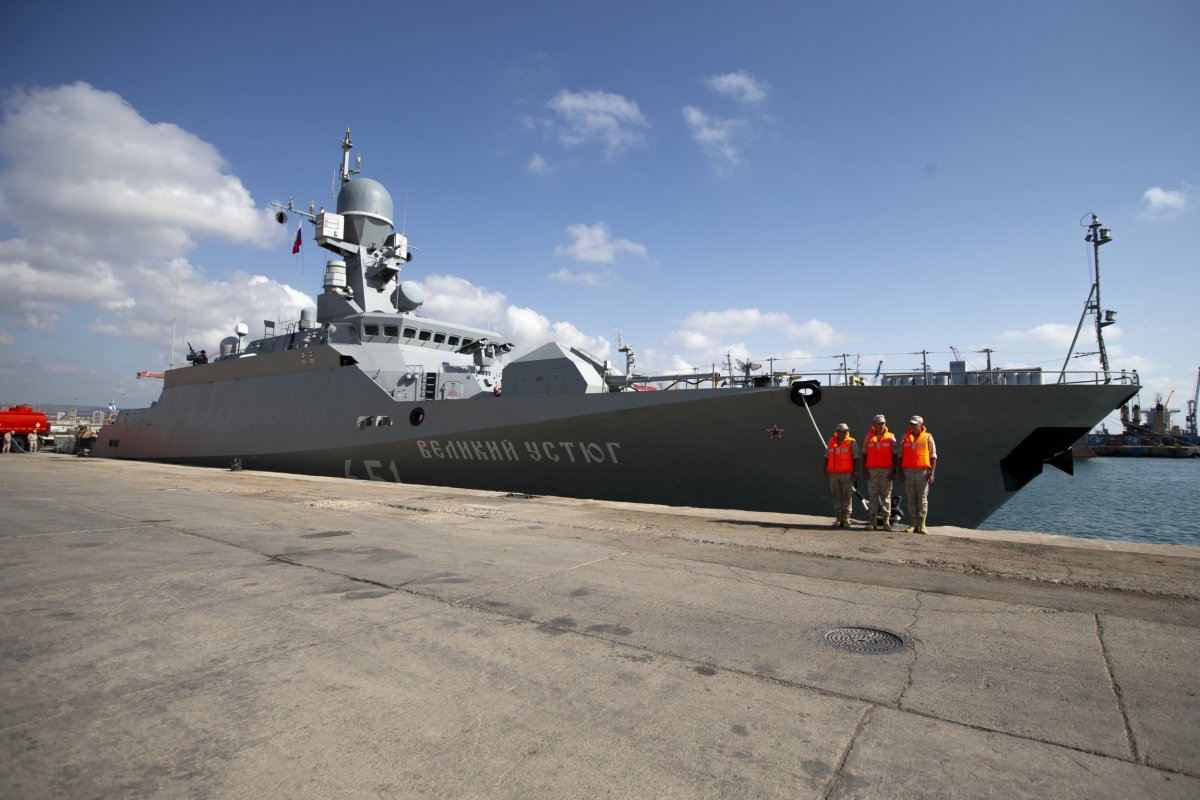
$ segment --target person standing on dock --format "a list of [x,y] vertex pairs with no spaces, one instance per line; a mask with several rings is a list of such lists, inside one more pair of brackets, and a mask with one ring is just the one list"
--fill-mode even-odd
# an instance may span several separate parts
[[36,454],[38,447],[38,441],[36,433],[31,431],[27,436],[27,441],[28,447],[27,452],[31,454]]
[[910,525],[906,528],[906,532],[927,533],[925,522],[927,516],[929,487],[933,483],[937,460],[936,447],[933,438],[926,429],[922,417],[915,415],[910,418],[908,431],[902,443],[901,466],[909,503]]
[[836,517],[833,527],[849,528],[852,503],[852,491],[859,466],[859,453],[857,444],[849,433],[849,426],[845,423],[840,423],[828,442],[825,470],[829,480]]
[[895,436],[887,428],[885,415],[879,414],[874,417],[873,423],[865,441],[864,467],[867,477],[869,508],[868,530],[891,530],[891,502],[893,484],[896,473],[896,463],[900,455]]

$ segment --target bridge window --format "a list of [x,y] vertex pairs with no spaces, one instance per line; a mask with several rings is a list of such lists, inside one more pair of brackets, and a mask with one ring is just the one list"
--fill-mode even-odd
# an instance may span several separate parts
[[436,333],[433,338],[434,343],[438,343],[439,344],[444,343],[446,339],[446,335],[443,333]]
[[455,336],[449,336],[447,342],[450,346],[459,346],[459,337]]
[[419,331],[418,339],[421,341],[429,341],[431,337],[431,331],[426,330]]
[[375,336],[379,335],[379,326],[376,324],[367,324],[363,326],[363,332],[365,336]]
[[406,327],[403,332],[403,337],[410,339],[416,337],[416,328]]
[[385,325],[383,329],[385,337],[390,337],[394,338],[398,336],[398,326],[393,326]]

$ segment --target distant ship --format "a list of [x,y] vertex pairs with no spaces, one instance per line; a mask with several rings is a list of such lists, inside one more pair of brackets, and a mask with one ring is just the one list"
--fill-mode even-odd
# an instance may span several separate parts
[[1185,429],[1171,423],[1171,417],[1176,411],[1168,408],[1172,395],[1165,402],[1158,396],[1153,407],[1143,410],[1137,403],[1131,407],[1126,404],[1120,408],[1123,433],[1111,434],[1105,430],[1087,435],[1076,447],[1085,446],[1097,457],[1172,458],[1200,458],[1200,436],[1197,431],[1197,403],[1200,396],[1200,375],[1198,377],[1193,399],[1189,400]]
[[[499,367],[500,357],[514,347],[497,332],[429,318],[418,313],[425,298],[421,286],[398,277],[411,258],[406,235],[394,230],[392,198],[384,186],[351,170],[349,129],[342,144],[341,185],[334,213],[280,206],[280,223],[292,212],[312,222],[315,242],[332,253],[316,308],[303,309],[298,322],[248,342],[245,324],[220,344],[219,354],[192,353],[188,366],[166,371],[161,398],[149,408],[124,410],[102,431],[93,451],[96,456],[472,488],[499,492],[820,515],[832,514],[824,469],[824,439],[842,421],[861,437],[875,414],[885,413],[902,437],[907,418],[920,413],[937,441],[940,463],[931,501],[932,524],[978,526],[1048,463],[1071,471],[1071,445],[1138,390],[1135,380],[1088,373],[1081,383],[1042,384],[1040,371],[969,373],[961,360],[952,371],[889,376],[870,387],[848,375],[749,375],[753,367],[724,387],[698,388],[697,376],[640,374],[628,347],[625,372],[577,347],[552,341]],[[651,383],[690,380],[697,388],[663,391],[634,391]]]

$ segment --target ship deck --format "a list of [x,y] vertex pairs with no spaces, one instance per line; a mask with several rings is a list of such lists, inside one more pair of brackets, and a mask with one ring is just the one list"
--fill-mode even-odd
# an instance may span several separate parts
[[[1197,797],[1200,791],[1200,548],[1077,540],[1030,533],[931,528],[931,535],[830,530],[827,518],[641,505],[48,455],[0,457],[0,601],[5,622],[0,651],[0,796],[521,797],[888,796]],[[862,639],[830,631],[861,627],[894,633],[898,649],[885,653],[840,650],[830,640],[863,647]]]

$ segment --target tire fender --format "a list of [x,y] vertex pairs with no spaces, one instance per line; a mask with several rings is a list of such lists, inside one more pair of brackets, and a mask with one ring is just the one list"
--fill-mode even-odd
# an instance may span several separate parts
[[819,403],[821,399],[820,381],[812,380],[793,382],[790,394],[791,400],[796,404],[800,406],[807,406],[811,408]]

